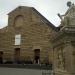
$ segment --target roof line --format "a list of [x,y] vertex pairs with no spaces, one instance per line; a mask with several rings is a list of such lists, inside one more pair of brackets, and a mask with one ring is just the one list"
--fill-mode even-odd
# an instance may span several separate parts
[[40,13],[33,7],[32,6],[33,11],[34,11],[39,15],[45,20],[46,20],[47,24],[48,25],[54,29],[56,32],[58,30],[57,27],[56,27],[48,20]]
[[52,28],[56,31],[58,31],[58,28],[56,27],[48,20],[36,9],[33,7],[23,6],[19,6],[15,8],[15,9],[8,13],[8,15],[18,8],[25,7],[26,7],[30,8],[43,18],[46,22],[47,25]]

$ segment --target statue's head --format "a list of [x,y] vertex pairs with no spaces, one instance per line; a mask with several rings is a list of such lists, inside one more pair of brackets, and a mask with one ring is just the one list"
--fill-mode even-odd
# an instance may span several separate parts
[[67,4],[68,7],[71,7],[72,6],[72,2],[70,1],[68,1]]

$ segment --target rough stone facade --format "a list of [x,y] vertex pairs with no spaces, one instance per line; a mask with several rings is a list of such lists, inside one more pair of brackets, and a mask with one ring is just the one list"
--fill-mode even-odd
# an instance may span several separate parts
[[[50,38],[52,33],[55,33],[56,29],[48,20],[44,17],[35,9],[31,7],[30,7],[21,6],[17,8],[8,14],[9,18],[8,19],[8,26],[2,29],[1,28],[0,35],[0,51],[4,52],[3,53],[1,56],[3,57],[3,61],[16,61],[14,60],[19,61],[32,61],[32,63],[47,63],[52,64],[52,58],[53,60],[52,55],[53,57],[52,53],[53,55],[52,51],[52,47],[51,45]],[[17,35],[20,34],[21,36],[21,44],[19,45],[15,45],[15,35]],[[38,51],[35,51],[36,50]]]

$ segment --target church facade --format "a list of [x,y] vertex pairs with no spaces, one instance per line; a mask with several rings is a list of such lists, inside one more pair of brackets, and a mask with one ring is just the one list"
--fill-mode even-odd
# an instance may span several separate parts
[[0,35],[0,42],[1,40],[0,44],[1,44],[0,46],[1,60],[6,61],[13,61],[17,62],[22,61],[31,61],[33,63],[48,63],[52,64],[52,51],[50,39],[51,35],[52,32],[53,34],[56,30],[55,26],[51,25],[53,24],[51,23],[44,17],[34,8],[30,7],[20,6],[8,14],[8,26],[2,29],[1,28]]
[[53,74],[56,75],[73,75],[75,74],[74,70],[75,72],[75,7],[73,3],[69,8],[68,10],[63,16],[59,15],[59,16],[61,19],[61,23],[59,27],[56,27],[51,23],[43,16],[34,8],[30,7],[21,6],[17,8],[8,14],[9,18],[8,19],[8,26],[2,29],[0,29],[0,62],[9,61],[13,61],[17,63],[20,61],[30,61],[34,64],[46,64],[44,63],[52,64],[53,66]]

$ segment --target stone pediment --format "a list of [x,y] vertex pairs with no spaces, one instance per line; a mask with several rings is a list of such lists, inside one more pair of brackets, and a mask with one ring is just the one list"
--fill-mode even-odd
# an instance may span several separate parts
[[24,11],[28,11],[26,10],[31,8],[32,7],[24,6],[19,6],[17,7],[7,14],[10,15],[16,13],[17,11],[21,12],[23,10]]
[[33,7],[21,6],[18,7],[12,11],[8,14],[9,16],[8,25],[14,27],[21,27],[19,28],[26,26],[27,24],[27,26],[33,23],[37,23],[38,25],[38,23],[42,24],[40,23],[45,24],[46,24],[54,30],[57,30],[57,28],[50,22],[40,13]]

